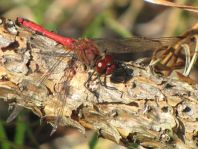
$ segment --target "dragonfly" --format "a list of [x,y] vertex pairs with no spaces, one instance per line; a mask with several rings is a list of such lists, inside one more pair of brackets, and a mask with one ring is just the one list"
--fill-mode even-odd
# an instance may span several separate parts
[[76,39],[59,35],[46,29],[40,25],[36,23],[26,19],[22,18],[18,18],[17,20],[17,24],[32,30],[42,35],[52,39],[61,44],[65,47],[65,49],[72,51],[76,54],[78,59],[84,64],[88,67],[93,68],[95,68],[96,72],[100,75],[109,75],[113,73],[116,68],[115,60],[114,56],[121,54],[135,53],[154,50],[157,49],[171,47],[177,42],[185,38],[181,36],[173,37],[151,38],[139,37],[135,37],[123,39],[90,39],[88,38]]
[[[118,61],[124,61],[125,57],[120,58],[120,55],[126,55],[144,52],[147,51],[152,51],[162,49],[160,50],[166,49],[173,50],[174,45],[175,45],[188,37],[184,36],[170,37],[155,38],[134,37],[123,39],[109,39],[95,38],[97,39],[84,38],[76,39],[62,36],[54,32],[50,31],[46,29],[42,26],[32,21],[19,17],[16,22],[20,26],[29,29],[34,32],[49,38],[63,45],[66,51],[72,52],[76,54],[77,59],[81,61],[87,68],[93,69],[97,76],[105,76],[112,75],[118,68]],[[66,103],[67,93],[69,83],[72,79],[76,72],[75,61],[72,60],[69,68],[71,68],[68,74],[65,75],[65,84],[67,85],[62,85],[62,88],[60,90],[64,93],[60,97],[64,101],[63,107]],[[59,116],[63,112],[63,108],[59,112]],[[61,119],[57,119],[56,126],[58,126],[58,122]],[[56,132],[55,131],[57,127],[53,128],[52,132]],[[88,79],[89,80],[93,74],[91,74]],[[49,70],[53,72],[53,69]],[[51,67],[54,68],[54,66]]]

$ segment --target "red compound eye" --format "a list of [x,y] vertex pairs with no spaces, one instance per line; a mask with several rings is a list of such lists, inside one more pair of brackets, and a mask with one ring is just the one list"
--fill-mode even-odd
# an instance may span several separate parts
[[105,63],[104,59],[101,60],[97,63],[96,70],[99,74],[103,74],[105,71],[107,67],[106,62]]
[[96,70],[99,74],[101,74],[105,73],[107,75],[112,74],[116,67],[114,63],[113,57],[110,55],[106,55],[104,59],[101,60],[97,63]]
[[114,64],[109,67],[107,67],[106,71],[106,75],[108,75],[112,74],[115,69],[116,69],[116,65]]

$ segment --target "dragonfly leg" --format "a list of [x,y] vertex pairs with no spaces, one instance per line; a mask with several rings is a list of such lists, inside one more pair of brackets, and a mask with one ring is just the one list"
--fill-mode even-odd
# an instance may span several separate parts
[[104,76],[104,81],[101,80],[100,75],[97,75],[97,77],[101,86],[103,86],[108,89],[113,90],[117,90],[117,88],[113,87],[107,85],[106,82],[107,75]]
[[95,73],[95,71],[94,71],[90,73],[89,74],[88,78],[84,83],[84,87],[89,91],[95,95],[97,99],[99,98],[99,94],[94,90],[91,88],[90,89],[90,85],[89,85],[92,80],[92,78]]
[[52,129],[50,135],[51,136],[55,133],[61,120],[61,117],[59,116],[58,115],[55,119],[55,124],[54,124]]
[[[94,90],[91,88],[90,89],[90,85],[89,85],[91,81],[95,81],[97,79],[98,80],[100,85],[110,90],[119,90],[117,88],[110,86],[108,86],[106,82],[107,76],[108,75],[104,75],[104,80],[101,80],[101,75],[97,73],[96,72],[97,71],[94,71],[90,73],[89,74],[88,78],[84,83],[85,88],[86,88],[97,97],[98,100],[99,96],[98,92]],[[96,78],[93,79],[93,75],[96,73]]]
[[42,123],[44,121],[51,122],[52,123],[52,127],[53,127],[50,133],[50,136],[52,136],[56,131],[58,127],[61,120],[61,117],[59,116],[43,116],[41,119],[40,123]]

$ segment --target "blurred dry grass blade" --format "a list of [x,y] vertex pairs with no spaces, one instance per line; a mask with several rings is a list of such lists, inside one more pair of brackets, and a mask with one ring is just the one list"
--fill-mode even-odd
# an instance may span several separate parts
[[144,1],[152,3],[165,6],[169,7],[173,7],[183,9],[185,10],[194,12],[198,13],[198,7],[190,6],[179,4],[178,4],[164,0],[146,0]]
[[23,109],[24,108],[18,105],[15,105],[15,106],[12,112],[7,119],[6,122],[9,123],[13,121]]

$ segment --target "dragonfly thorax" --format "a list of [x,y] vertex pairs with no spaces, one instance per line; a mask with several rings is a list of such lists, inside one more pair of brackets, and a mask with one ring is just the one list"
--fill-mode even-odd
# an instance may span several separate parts
[[89,67],[93,67],[95,65],[96,61],[100,55],[97,48],[94,44],[90,39],[81,39],[79,40],[74,45],[73,43],[72,50],[76,53],[78,58],[87,66]]

